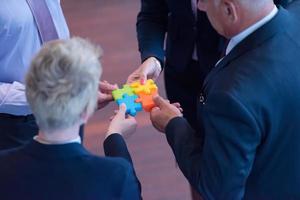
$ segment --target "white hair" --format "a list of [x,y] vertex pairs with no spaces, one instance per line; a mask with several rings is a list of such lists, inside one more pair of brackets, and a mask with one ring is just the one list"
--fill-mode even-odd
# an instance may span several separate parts
[[93,113],[96,108],[98,85],[102,70],[99,59],[102,53],[100,47],[96,47],[86,40],[79,38],[71,38],[73,39],[51,42],[45,45],[33,60],[30,68],[27,74],[26,81],[26,96],[39,126],[40,130],[49,132],[71,127],[80,121],[81,115],[85,112],[89,115]]

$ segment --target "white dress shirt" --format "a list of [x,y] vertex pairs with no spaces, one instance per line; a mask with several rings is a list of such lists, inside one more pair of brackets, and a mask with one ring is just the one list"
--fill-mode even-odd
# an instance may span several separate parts
[[[32,114],[26,100],[25,94],[24,79],[32,58],[39,50],[41,46],[41,43],[36,25],[33,16],[29,7],[25,0],[1,0],[0,13],[0,46],[3,48],[0,48],[0,113],[5,113],[15,115],[25,115]],[[60,0],[45,0],[49,9],[51,15],[60,38],[65,39],[69,37],[69,32],[60,4]]]
[[236,46],[247,37],[257,30],[272,19],[273,18],[275,17],[278,12],[278,9],[275,5],[273,9],[267,16],[266,16],[257,22],[246,29],[235,36],[231,38],[227,46],[225,56],[218,61],[215,65],[215,67],[222,61],[224,57],[230,53],[235,46]]
[[54,142],[43,140],[37,136],[36,135],[33,139],[39,143],[47,145],[60,145],[73,143],[77,143],[81,144],[81,138],[79,136],[76,138],[72,140],[65,141],[59,142]]
[[225,55],[229,54],[234,47],[236,46],[247,37],[264,25],[270,21],[271,19],[275,17],[275,16],[278,12],[278,8],[275,6],[274,6],[273,10],[266,16],[260,20],[243,31],[235,36],[231,38],[226,49],[226,53]]

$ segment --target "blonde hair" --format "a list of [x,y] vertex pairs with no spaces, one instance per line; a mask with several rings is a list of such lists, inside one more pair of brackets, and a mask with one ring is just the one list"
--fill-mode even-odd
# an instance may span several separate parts
[[100,47],[96,47],[86,40],[79,38],[71,38],[73,39],[51,42],[45,45],[33,60],[26,77],[26,97],[39,126],[42,131],[53,131],[71,127],[80,121],[81,115],[85,112],[90,116],[94,111],[96,106],[97,98],[98,85],[102,70],[99,59],[102,53]]

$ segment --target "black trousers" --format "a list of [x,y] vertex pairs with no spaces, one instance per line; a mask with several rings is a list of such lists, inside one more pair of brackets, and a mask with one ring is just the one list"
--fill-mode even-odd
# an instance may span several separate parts
[[17,116],[6,114],[0,114],[0,150],[8,149],[18,147],[26,143],[31,140],[34,136],[38,134],[38,127],[33,116],[34,115],[22,116]]
[[[34,117],[33,115],[23,116],[15,116],[13,115],[0,113],[0,150],[2,150],[14,148],[21,146],[25,144],[29,141],[36,135],[37,135],[39,130]],[[80,126],[80,135],[81,139],[83,139],[84,131],[84,126]]]
[[[173,66],[166,66],[165,71],[165,82],[166,90],[168,98],[172,103],[179,102],[184,110],[183,114],[189,123],[196,131],[196,136],[200,142],[204,140],[203,128],[201,122],[197,117],[198,113],[199,98],[202,86],[205,78],[209,72],[211,68],[207,67],[200,66],[198,62],[192,60],[189,65],[184,72],[177,72],[171,68]],[[193,200],[202,200],[201,196],[196,190],[191,187],[191,194]]]
[[202,85],[204,80],[210,69],[207,67],[200,66],[197,61],[192,60],[189,65],[184,72],[177,72],[171,68],[173,66],[166,66],[165,71],[165,84],[166,88],[167,96],[171,103],[178,102],[180,103],[183,109],[183,115],[194,129],[198,132],[202,131],[202,127],[197,119],[197,115],[199,102],[199,98]]

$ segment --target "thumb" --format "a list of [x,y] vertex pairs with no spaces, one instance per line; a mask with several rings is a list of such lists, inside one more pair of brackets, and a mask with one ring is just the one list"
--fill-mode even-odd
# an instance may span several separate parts
[[167,104],[167,103],[163,98],[158,95],[156,96],[155,97],[154,95],[153,100],[156,106],[160,108],[160,109],[166,106]]
[[117,117],[124,118],[125,118],[126,110],[126,104],[122,103],[119,108],[119,110],[117,114]]

